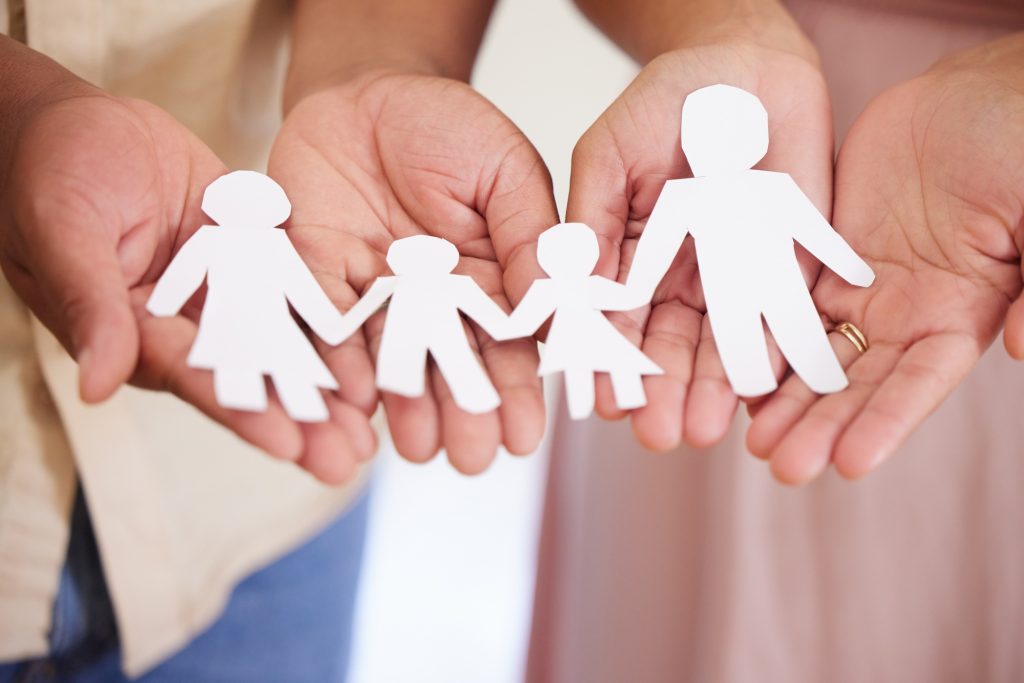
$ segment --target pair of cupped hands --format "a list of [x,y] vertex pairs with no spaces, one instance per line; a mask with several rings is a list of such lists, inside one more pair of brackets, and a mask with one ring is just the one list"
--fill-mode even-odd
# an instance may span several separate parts
[[[679,144],[679,111],[688,92],[713,83],[733,84],[759,96],[770,114],[771,148],[760,168],[788,172],[878,275],[874,287],[855,289],[805,257],[808,281],[826,327],[848,320],[864,331],[872,346],[863,356],[842,336],[831,336],[852,386],[835,395],[815,396],[773,352],[782,385],[776,393],[750,403],[749,447],[785,483],[808,482],[832,464],[845,477],[860,477],[882,462],[964,377],[1005,324],[1009,353],[1024,358],[1024,305],[1020,304],[1024,163],[1007,149],[1024,147],[1023,95],[985,73],[984,60],[956,59],[882,94],[862,113],[833,164],[832,120],[827,85],[815,60],[739,40],[666,53],[649,64],[575,146],[567,220],[588,223],[599,235],[602,255],[597,274],[624,281],[637,240],[666,180],[689,175]],[[103,401],[125,382],[172,392],[263,450],[297,463],[325,482],[344,482],[377,448],[370,418],[382,399],[396,449],[410,461],[427,461],[442,447],[457,470],[472,474],[486,469],[501,444],[512,454],[530,454],[542,440],[546,419],[535,344],[528,340],[497,343],[469,322],[469,336],[503,399],[498,411],[478,416],[459,411],[435,369],[424,397],[377,396],[373,361],[384,321],[378,314],[362,333],[336,348],[317,343],[341,390],[329,397],[331,421],[319,425],[292,422],[277,402],[261,415],[224,409],[215,402],[211,374],[187,367],[186,358],[197,331],[198,301],[175,319],[153,318],[143,310],[149,293],[174,254],[207,219],[199,209],[205,186],[227,170],[210,149],[169,115],[145,102],[117,98],[84,86],[36,105],[20,132],[3,198],[3,270],[17,292],[78,359],[83,399]],[[463,255],[457,272],[467,274],[507,309],[543,274],[535,261],[536,238],[559,220],[547,169],[532,144],[504,114],[465,83],[423,73],[376,70],[308,94],[290,109],[272,151],[268,172],[284,187],[294,206],[288,227],[291,240],[340,310],[348,310],[386,267],[384,256],[392,240],[422,232],[449,239]],[[707,320],[692,244],[686,244],[648,306],[611,318],[666,374],[645,379],[649,405],[629,414],[638,441],[654,450],[711,445],[723,438],[740,404],[722,370]],[[622,418],[605,377],[598,382],[597,410],[604,418]]]

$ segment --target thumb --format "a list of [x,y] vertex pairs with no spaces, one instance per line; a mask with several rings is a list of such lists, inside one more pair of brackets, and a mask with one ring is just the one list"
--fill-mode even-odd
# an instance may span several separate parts
[[51,219],[37,222],[31,231],[29,263],[46,310],[36,312],[75,357],[79,366],[79,391],[83,400],[92,403],[104,400],[131,377],[136,365],[139,347],[139,336],[114,238],[109,231],[89,224],[79,216],[71,220]]
[[1017,360],[1024,360],[1024,294],[1021,294],[1011,305],[1007,313],[1004,330],[1004,344],[1010,356]]
[[536,244],[540,234],[558,222],[558,214],[548,170],[535,148],[522,137],[522,143],[513,148],[512,153],[506,155],[497,171],[493,190],[484,210],[484,215],[495,252],[503,271],[504,288],[513,303],[518,302],[535,279],[545,276],[536,259]]

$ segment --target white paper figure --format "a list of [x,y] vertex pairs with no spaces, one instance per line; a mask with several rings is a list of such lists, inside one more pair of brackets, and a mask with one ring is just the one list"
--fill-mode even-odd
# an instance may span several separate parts
[[188,366],[213,370],[216,398],[223,407],[260,412],[268,407],[264,375],[270,377],[288,415],[301,422],[320,422],[328,419],[328,411],[319,389],[338,389],[337,382],[292,316],[289,305],[326,341],[340,343],[341,316],[298,254],[284,230],[276,227],[287,219],[292,209],[283,189],[269,177],[250,171],[237,171],[218,178],[205,191],[202,208],[218,225],[201,227],[181,248],[157,283],[146,307],[153,316],[175,316],[206,279],[207,291],[196,340],[188,356]]
[[752,170],[769,149],[767,113],[757,96],[728,85],[713,85],[693,92],[686,98],[682,112],[682,147],[695,178],[667,181],[639,242],[626,284],[638,299],[649,298],[677,254],[688,232],[694,236],[698,265],[711,328],[726,373],[735,392],[741,396],[759,396],[778,388],[770,365],[762,317],[794,371],[817,393],[831,393],[844,389],[849,383],[830,345],[798,265],[794,249],[794,239],[842,278],[857,286],[871,285],[875,274],[830,225],[787,173]]
[[501,308],[468,276],[451,273],[460,259],[455,245],[441,238],[421,235],[401,239],[392,243],[387,254],[387,262],[395,276],[379,277],[355,306],[344,315],[343,337],[348,337],[390,298],[377,361],[377,386],[382,390],[409,397],[421,396],[424,392],[427,355],[431,355],[447,383],[457,406],[468,413],[477,414],[492,411],[500,405],[499,396],[468,342],[460,311],[475,321],[492,336],[498,337],[505,329],[509,320]]
[[531,336],[549,317],[554,316],[543,353],[539,372],[541,376],[563,371],[570,416],[574,419],[585,419],[594,411],[594,372],[609,372],[617,405],[625,411],[647,404],[641,376],[664,372],[616,329],[600,311],[627,310],[637,307],[625,285],[592,274],[600,255],[595,233],[588,226],[577,223],[564,223],[545,231],[538,240],[537,255],[539,263],[550,278],[535,281],[511,316],[508,333],[513,337]]

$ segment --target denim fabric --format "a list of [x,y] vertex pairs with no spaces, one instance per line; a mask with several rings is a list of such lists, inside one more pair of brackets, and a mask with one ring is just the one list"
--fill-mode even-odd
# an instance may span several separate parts
[[[369,496],[367,492],[344,515],[323,532],[287,556],[248,577],[236,587],[222,617],[181,651],[136,680],[142,683],[280,683],[286,681],[321,683],[343,683],[348,665],[353,613],[363,549]],[[86,507],[79,494],[72,520],[71,539],[54,609],[50,656],[44,659],[0,665],[0,683],[120,683],[128,680],[120,670],[117,632]]]

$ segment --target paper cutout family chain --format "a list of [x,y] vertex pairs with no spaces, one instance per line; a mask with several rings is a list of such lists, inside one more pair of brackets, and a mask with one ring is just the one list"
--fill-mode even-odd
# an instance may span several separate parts
[[216,398],[223,407],[252,411],[266,410],[265,376],[270,378],[288,415],[301,422],[325,421],[329,413],[319,389],[338,389],[338,383],[292,315],[289,305],[325,343],[340,345],[389,300],[377,362],[377,385],[381,390],[412,397],[424,394],[427,357],[432,356],[461,410],[476,414],[496,409],[501,399],[466,338],[461,315],[472,319],[497,341],[532,336],[548,318],[552,319],[538,374],[564,373],[569,413],[575,420],[590,416],[594,405],[594,372],[609,373],[618,407],[631,410],[647,403],[641,377],[663,371],[615,328],[602,313],[646,306],[688,234],[693,235],[710,325],[728,379],[738,396],[758,396],[778,388],[768,355],[765,323],[794,371],[817,393],[840,392],[849,382],[830,345],[796,260],[795,241],[850,283],[864,288],[874,280],[872,269],[845,243],[787,173],[752,170],[768,150],[768,114],[756,96],[732,86],[714,85],[692,92],[683,103],[681,145],[694,177],[667,181],[644,230],[625,285],[593,274],[599,255],[596,234],[584,224],[562,223],[540,234],[537,259],[549,278],[535,281],[514,311],[507,315],[470,277],[452,273],[460,258],[456,247],[442,238],[420,235],[394,241],[386,257],[393,275],[380,277],[345,315],[336,310],[280,226],[292,211],[284,190],[266,175],[239,170],[215,180],[205,192],[202,208],[218,225],[201,227],[182,247],[156,285],[146,308],[155,316],[175,316],[205,280],[208,291],[188,365],[213,371]]

